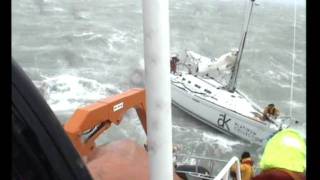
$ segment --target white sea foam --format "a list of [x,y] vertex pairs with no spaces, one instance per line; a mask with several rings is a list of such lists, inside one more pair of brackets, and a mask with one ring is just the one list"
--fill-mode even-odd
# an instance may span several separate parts
[[201,139],[200,141],[194,141],[193,140],[192,145],[196,147],[200,144],[203,143],[216,144],[222,149],[226,152],[228,152],[232,151],[232,146],[243,144],[238,140],[233,140],[224,136],[219,135],[204,131],[199,130],[194,128],[191,129],[186,127],[182,127],[177,125],[173,125],[173,128],[180,133],[186,133],[190,135],[191,132],[199,135]]
[[90,36],[95,34],[92,32],[84,32],[82,33],[76,34],[78,33],[73,34],[73,36],[77,37]]
[[113,43],[114,42],[121,42],[121,43],[125,42],[128,38],[125,36],[128,35],[124,32],[120,30],[116,29],[114,29],[114,32],[109,39],[109,42]]
[[294,101],[288,101],[286,102],[288,105],[292,105],[293,108],[298,108],[305,107],[305,104],[300,102]]
[[95,34],[87,38],[87,40],[91,40],[103,37],[101,34]]
[[39,82],[35,82],[36,85],[40,90],[46,99],[48,103],[54,111],[73,111],[80,106],[82,106],[90,102],[93,102],[97,100],[105,98],[110,95],[121,92],[121,90],[115,86],[111,84],[102,84],[95,80],[90,79],[67,74],[57,76],[53,77],[45,77],[45,80]]
[[66,10],[64,9],[59,7],[56,7],[52,8],[53,11],[58,12],[64,12]]
[[108,39],[108,43],[109,51],[113,51],[116,52],[118,51],[115,47],[116,42],[117,44],[119,43],[124,44],[128,39],[127,34],[124,32],[117,29],[113,29],[114,33],[109,36]]
[[[289,84],[277,83],[277,87],[278,86],[282,88],[286,88],[290,89],[291,88],[291,84]],[[294,87],[294,91],[304,92],[305,91],[305,87],[301,87],[303,88],[295,86]]]
[[203,131],[202,136],[203,141],[208,142],[213,142],[217,144],[227,151],[228,152],[232,151],[232,146],[238,145],[243,143],[239,142],[241,141],[236,140],[232,140],[228,138],[221,136],[217,136],[211,133],[205,132],[204,133]]

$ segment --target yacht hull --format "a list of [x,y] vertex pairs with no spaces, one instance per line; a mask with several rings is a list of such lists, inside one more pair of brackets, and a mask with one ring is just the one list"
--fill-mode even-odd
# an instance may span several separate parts
[[[280,129],[278,128],[271,128],[270,123],[256,119],[253,117],[249,117],[236,110],[231,109],[222,105],[224,104],[219,104],[219,99],[224,98],[222,97],[219,98],[219,91],[226,91],[221,89],[216,91],[211,90],[211,94],[216,93],[215,95],[216,99],[206,97],[198,92],[194,92],[186,86],[181,86],[184,82],[179,81],[179,77],[177,82],[177,79],[171,81],[172,97],[172,101],[174,105],[186,112],[197,119],[210,126],[226,134],[233,135],[241,138],[252,143],[259,144],[263,144],[265,140],[272,136],[276,132]],[[192,76],[187,77],[180,77],[180,81],[183,78],[187,79],[190,83],[191,80],[190,86],[192,86]],[[244,105],[243,101],[242,103],[234,106],[240,106]],[[252,112],[252,114],[258,114],[261,112],[255,111],[257,112]],[[202,84],[201,87],[206,85],[211,86],[208,84]],[[251,104],[249,101],[247,103]],[[208,87],[205,89],[209,89]]]

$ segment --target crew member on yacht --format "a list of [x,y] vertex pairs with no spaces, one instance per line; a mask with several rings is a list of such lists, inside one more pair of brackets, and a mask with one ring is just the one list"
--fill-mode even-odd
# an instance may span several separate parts
[[[241,156],[240,165],[241,179],[244,180],[252,180],[250,179],[254,176],[253,161],[249,152],[243,152]],[[237,167],[236,163],[231,167],[231,171],[230,173],[233,179],[234,180],[236,180],[236,171]]]
[[280,112],[275,106],[274,104],[269,104],[264,110],[262,119],[265,120],[275,119],[279,116]]
[[177,62],[179,62],[180,61],[176,55],[175,54],[172,58],[171,56],[170,65],[170,72],[174,74],[176,73]]

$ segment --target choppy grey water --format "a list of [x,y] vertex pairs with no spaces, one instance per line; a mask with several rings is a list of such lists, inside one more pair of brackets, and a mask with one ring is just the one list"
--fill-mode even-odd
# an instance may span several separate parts
[[[130,88],[144,86],[142,10],[142,1],[116,0],[12,0],[12,56],[24,69],[39,89],[62,123],[66,121],[77,108],[104,97],[128,90]],[[278,105],[282,113],[289,115],[293,37],[294,1],[268,1],[258,1],[259,5],[254,7],[253,17],[249,30],[239,75],[238,88],[245,93],[260,106],[272,103]],[[182,53],[188,48],[205,56],[217,57],[227,52],[233,47],[237,47],[240,41],[241,30],[249,0],[170,0],[170,20],[171,52]],[[236,138],[224,135],[205,125],[173,106],[173,142],[182,146],[180,152],[228,159],[234,155],[240,155],[242,151],[247,150],[251,152],[257,162],[262,149],[258,146],[246,143]],[[296,52],[296,60],[294,77],[293,116],[302,123],[294,127],[305,136],[306,126],[306,54],[305,2],[297,0]],[[115,126],[99,141],[101,143],[123,138],[131,138],[143,144],[146,139],[136,115],[134,111],[129,111],[120,126]]]

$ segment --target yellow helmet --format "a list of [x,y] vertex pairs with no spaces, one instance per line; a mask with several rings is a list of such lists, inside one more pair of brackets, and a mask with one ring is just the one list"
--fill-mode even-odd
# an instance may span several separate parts
[[306,168],[306,144],[304,139],[299,133],[292,129],[285,129],[275,134],[266,144],[260,163],[261,170],[272,168],[282,168],[293,171],[298,172],[304,172]]

